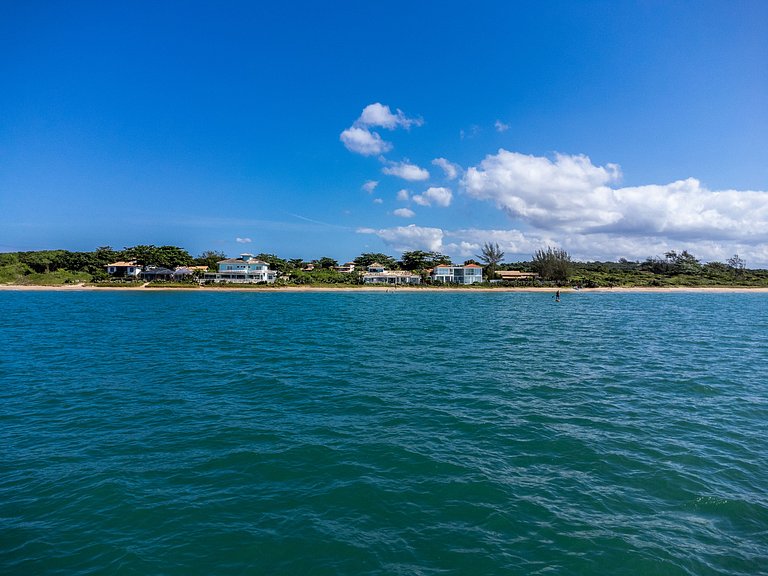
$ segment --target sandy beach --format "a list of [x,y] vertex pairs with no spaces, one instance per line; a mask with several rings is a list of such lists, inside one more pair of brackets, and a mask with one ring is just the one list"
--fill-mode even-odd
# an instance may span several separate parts
[[[354,286],[346,287],[290,286],[227,287],[204,286],[187,288],[150,286],[99,286],[80,284],[52,286],[0,284],[0,291],[42,291],[75,292],[89,291],[94,292],[108,291],[149,292],[175,291],[180,292],[261,292],[265,293],[280,292],[373,292],[387,293],[408,292],[459,292],[463,293],[534,292],[555,292],[558,288],[544,287],[501,287],[487,288],[433,287]],[[611,287],[575,289],[571,288],[560,288],[560,293],[630,293],[683,293],[687,292],[708,293],[768,293],[768,288],[761,287]]]

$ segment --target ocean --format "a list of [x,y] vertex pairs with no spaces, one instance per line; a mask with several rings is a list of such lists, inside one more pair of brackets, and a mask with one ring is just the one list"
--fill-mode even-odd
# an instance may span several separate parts
[[559,304],[548,293],[396,292],[72,292],[0,292],[0,575],[361,575],[530,575],[539,574],[768,575],[768,295],[743,293],[564,293]]

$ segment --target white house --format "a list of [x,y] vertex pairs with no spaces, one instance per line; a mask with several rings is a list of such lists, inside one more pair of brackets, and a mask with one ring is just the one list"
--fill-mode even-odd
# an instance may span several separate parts
[[129,277],[136,278],[142,273],[142,267],[138,265],[136,261],[119,261],[117,262],[111,263],[106,266],[107,273],[114,277]]
[[216,283],[224,282],[235,283],[253,283],[264,282],[271,283],[275,281],[277,274],[276,270],[270,270],[268,263],[257,259],[251,254],[245,253],[238,258],[228,259],[217,262],[218,268],[218,273],[208,273],[204,275],[204,280]]
[[482,271],[482,267],[476,264],[469,264],[463,266],[443,265],[439,265],[434,268],[430,275],[433,281],[446,283],[461,284],[471,284],[483,281]]
[[354,271],[355,269],[355,263],[353,262],[347,262],[340,266],[335,266],[334,268],[337,272],[346,273],[350,273]]
[[396,285],[405,284],[420,284],[421,280],[420,276],[407,271],[392,271],[388,270],[382,265],[378,263],[373,263],[367,267],[368,272],[363,274],[363,282],[366,284],[392,284]]

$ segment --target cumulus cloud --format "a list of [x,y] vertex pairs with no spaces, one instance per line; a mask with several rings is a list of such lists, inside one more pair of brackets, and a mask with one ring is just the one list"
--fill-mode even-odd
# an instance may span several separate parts
[[378,133],[370,131],[364,128],[353,126],[343,131],[340,136],[340,139],[349,151],[366,156],[378,155],[390,151],[392,147],[391,143],[384,141]]
[[397,200],[403,202],[408,202],[410,198],[410,194],[408,190],[406,189],[401,189],[397,194]]
[[340,139],[347,149],[352,152],[366,156],[371,156],[386,153],[392,149],[392,144],[382,139],[379,133],[371,129],[377,127],[393,130],[399,127],[408,129],[412,126],[420,126],[424,122],[419,118],[409,118],[398,108],[394,114],[389,107],[375,102],[365,107],[361,114],[351,127],[344,130],[340,135]]
[[379,183],[378,181],[373,180],[369,180],[362,185],[362,189],[370,194],[371,193],[375,190]]
[[400,127],[407,129],[414,125],[421,126],[424,121],[420,118],[409,118],[399,109],[393,114],[388,106],[376,102],[365,107],[361,115],[356,122],[357,125],[362,126],[382,127],[391,130]]
[[373,201],[374,204],[383,204],[383,199],[381,198],[374,198]]
[[394,210],[393,213],[396,216],[406,218],[411,218],[415,216],[415,212],[413,210],[406,208],[401,208]]
[[504,123],[497,119],[494,124],[496,131],[501,133],[507,131],[510,127],[509,125]]
[[452,163],[444,158],[437,158],[432,161],[432,164],[439,167],[443,170],[445,175],[447,179],[452,180],[456,178],[462,169],[456,164]]
[[414,195],[412,199],[417,204],[424,206],[430,206],[434,205],[442,207],[446,207],[450,206],[452,199],[452,193],[450,189],[443,187],[430,187],[422,195]]
[[540,229],[575,234],[609,234],[694,240],[725,240],[757,242],[768,242],[768,191],[709,190],[693,177],[667,184],[626,187],[610,187],[621,177],[618,165],[595,166],[587,156],[556,155],[554,160],[501,150],[495,155],[488,156],[477,166],[467,170],[463,182],[467,194],[474,198],[491,201],[511,216],[526,221]]
[[441,251],[442,247],[443,232],[440,228],[422,227],[412,224],[408,226],[384,229],[359,228],[356,232],[366,234],[374,234],[383,240],[387,245],[400,252],[416,250],[435,251]]
[[406,180],[413,181],[421,181],[426,180],[430,177],[429,171],[407,161],[403,161],[401,162],[387,162],[387,165],[382,168],[382,172],[385,174],[399,177]]
[[242,237],[237,237],[236,240],[237,243],[245,244],[253,242],[252,241],[252,239],[247,237],[241,238]]

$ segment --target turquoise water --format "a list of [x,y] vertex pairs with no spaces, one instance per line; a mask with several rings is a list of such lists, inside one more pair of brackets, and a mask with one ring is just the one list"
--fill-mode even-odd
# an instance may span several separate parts
[[339,575],[562,574],[767,574],[768,567],[768,294],[565,294],[560,305],[541,293],[242,293],[0,292],[0,574],[122,575],[285,574]]

